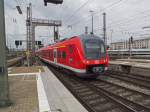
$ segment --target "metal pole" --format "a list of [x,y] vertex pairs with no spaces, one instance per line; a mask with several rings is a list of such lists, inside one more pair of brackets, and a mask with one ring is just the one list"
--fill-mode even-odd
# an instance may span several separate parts
[[131,56],[131,39],[129,37],[129,57],[128,57],[130,60]]
[[55,25],[54,27],[54,42],[56,42],[56,32],[55,34],[56,30]]
[[35,28],[36,26],[32,24],[32,64],[35,63],[36,59],[35,61],[35,43],[36,45],[35,40]]
[[90,10],[90,11],[92,18],[92,29],[91,34],[94,34],[94,28],[93,30],[94,26],[93,13],[95,11]]
[[106,13],[103,13],[103,33],[104,35],[103,36],[105,45],[107,45],[107,41],[106,32]]
[[85,34],[88,34],[88,26],[86,26],[85,29]]
[[35,53],[35,28],[36,26],[32,24],[32,51],[34,55]]
[[6,60],[6,45],[5,30],[5,25],[4,10],[4,0],[0,0],[0,30],[1,28],[0,33],[0,107],[5,106],[6,106],[10,105],[9,94],[9,89],[8,78],[8,74]]
[[30,53],[28,54],[32,53],[33,54],[29,56],[30,64],[31,65],[33,65],[34,57],[34,44],[33,39],[34,41],[33,37],[34,39],[32,29],[32,5],[33,4],[29,3],[29,17],[30,25],[29,29],[30,27],[29,33],[30,37],[29,35],[30,47]]
[[93,27],[93,12],[92,15],[92,34],[94,34]]
[[111,30],[111,44],[112,42],[113,30]]
[[59,33],[58,35],[59,29],[57,25],[56,27],[55,31],[56,29],[55,34],[56,42],[59,41]]
[[26,24],[27,28],[27,52],[26,50],[27,59],[28,67],[30,66],[30,62],[31,64],[32,62],[30,55],[31,50],[33,50],[32,36],[32,30],[31,32],[32,28],[32,5],[31,2],[27,8],[27,20]]
[[26,42],[27,40],[26,47],[27,47],[26,54],[27,62],[28,68],[30,66],[29,55],[29,47],[30,43],[29,40],[30,34],[29,36],[30,30],[29,32],[30,28],[29,16],[29,12],[30,8],[28,6],[27,9],[27,14],[26,27],[27,33]]

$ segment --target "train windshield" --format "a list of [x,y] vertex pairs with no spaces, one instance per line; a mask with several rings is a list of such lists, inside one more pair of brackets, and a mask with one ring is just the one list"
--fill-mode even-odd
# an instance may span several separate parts
[[85,50],[85,55],[87,59],[98,59],[102,57],[104,57],[105,53],[105,50],[104,43],[99,41],[100,40],[95,39],[97,40],[93,39],[89,39],[91,40],[86,40],[84,44]]

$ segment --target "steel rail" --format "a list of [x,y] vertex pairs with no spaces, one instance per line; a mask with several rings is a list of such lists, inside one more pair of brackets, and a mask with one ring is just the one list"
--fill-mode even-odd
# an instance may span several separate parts
[[117,100],[122,103],[127,107],[133,109],[134,112],[150,112],[150,108],[148,108],[146,107],[131,101],[126,99],[127,98],[124,98],[113,93],[109,91],[108,91],[105,89],[95,86],[96,89],[97,87],[98,91],[103,92],[103,93],[108,95],[108,96],[113,98],[113,99]]
[[[133,90],[133,89],[122,86],[115,84],[111,82],[106,81],[101,79],[99,79],[99,80],[96,84],[96,82],[91,83],[93,82],[90,83],[96,85],[97,86],[101,84],[99,83],[105,83],[106,86],[108,84],[112,87],[117,87],[117,90],[122,89],[126,91],[127,93],[127,91],[134,94],[131,96],[135,95],[141,95],[142,97],[142,99],[146,99],[147,101],[148,97],[150,101],[150,95],[146,94],[146,93],[135,90]],[[149,105],[148,107],[141,104],[138,105],[141,105],[142,106],[150,109]],[[133,102],[138,104],[139,103],[132,101]],[[108,88],[108,90],[109,90],[109,89]],[[150,102],[149,101],[149,103],[150,103]]]
[[127,82],[137,85],[141,87],[143,87],[149,89],[150,89],[150,87],[149,83],[144,82],[139,80],[132,79],[128,77],[123,77],[118,75],[114,75],[110,74],[111,75],[106,75],[109,77],[121,80]]
[[120,72],[108,71],[109,74],[116,75],[116,74],[122,76],[123,77],[127,77],[138,80],[143,81],[149,83],[150,83],[150,76],[146,76],[137,74],[134,74],[130,73],[132,74],[127,74],[123,72]]
[[[95,92],[95,93],[100,95],[100,96],[110,100],[114,103],[114,102],[121,106],[125,111],[125,112],[129,111],[130,112],[136,112],[140,110],[138,110],[139,109],[141,110],[141,108],[146,111],[143,112],[150,112],[150,109],[146,107],[144,107],[140,105],[121,97],[111,93],[112,92],[106,91],[106,90],[102,88],[100,89],[94,85],[88,82],[85,82],[85,81],[75,77],[73,77],[70,75],[68,75],[68,73],[60,71],[56,71],[56,70],[51,68],[52,71],[59,79],[74,95],[77,99],[81,101],[83,105],[87,107],[90,111],[91,112],[99,112],[92,108],[91,105],[84,101],[87,101],[81,97],[82,95],[80,97],[79,92],[86,92],[83,94],[89,94],[90,96],[91,92]],[[86,89],[87,89],[91,90],[87,92]],[[132,104],[132,106],[129,106],[129,104]],[[139,107],[138,108],[132,108],[134,107]],[[64,76],[64,74],[67,74],[67,75]],[[105,110],[101,111],[104,112],[104,111]],[[71,85],[73,86],[70,86]]]

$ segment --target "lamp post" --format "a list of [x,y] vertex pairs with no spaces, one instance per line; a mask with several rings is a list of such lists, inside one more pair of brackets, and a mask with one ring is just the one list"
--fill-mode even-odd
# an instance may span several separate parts
[[93,29],[93,24],[94,22],[93,17],[94,11],[92,10],[88,11],[91,13],[92,19],[92,29],[91,34],[94,34]]
[[107,46],[107,42],[106,29],[106,13],[104,11],[103,16],[103,33],[104,35],[103,36],[105,45]]
[[111,44],[112,42],[113,32],[114,32],[112,28],[111,30]]

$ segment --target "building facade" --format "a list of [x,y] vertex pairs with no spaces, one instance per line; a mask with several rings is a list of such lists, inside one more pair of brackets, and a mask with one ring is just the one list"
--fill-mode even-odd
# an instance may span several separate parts
[[[150,36],[149,38],[145,38],[133,40],[133,43],[131,43],[131,48],[136,49],[150,49]],[[123,41],[121,42],[117,42],[111,43],[110,48],[112,50],[118,50],[125,49],[129,49],[129,41]]]

